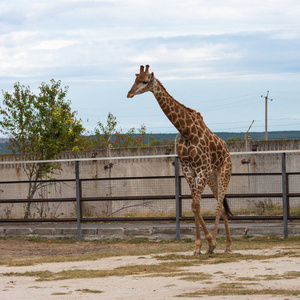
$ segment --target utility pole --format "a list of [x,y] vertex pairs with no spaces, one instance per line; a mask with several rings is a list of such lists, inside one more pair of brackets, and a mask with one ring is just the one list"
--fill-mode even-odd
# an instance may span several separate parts
[[268,140],[268,110],[267,106],[268,100],[273,101],[273,99],[268,98],[269,91],[267,91],[267,95],[265,96],[261,95],[262,98],[265,98],[265,140]]
[[245,151],[248,152],[248,139],[251,137],[248,137],[248,134],[252,126],[255,121],[254,119],[251,124],[248,129],[248,130],[245,135]]

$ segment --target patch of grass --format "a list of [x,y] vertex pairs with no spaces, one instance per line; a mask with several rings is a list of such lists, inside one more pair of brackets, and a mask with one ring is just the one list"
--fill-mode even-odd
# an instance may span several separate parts
[[[75,239],[52,239],[50,240],[42,238],[5,238],[5,240],[19,240],[34,243],[39,243],[44,244],[43,247],[48,247],[49,244],[55,248],[58,243],[59,249],[52,252],[57,254],[62,247],[73,247],[69,250],[73,254],[57,255],[50,255],[30,258],[26,257],[7,257],[1,258],[0,265],[17,266],[26,266],[44,263],[65,262],[90,260],[91,261],[109,257],[131,255],[141,256],[151,254],[168,253],[171,255],[156,257],[156,259],[163,260],[185,260],[197,259],[201,261],[207,260],[211,263],[225,263],[231,261],[238,260],[237,253],[229,253],[224,256],[220,254],[216,255],[211,255],[203,254],[197,258],[189,255],[175,256],[170,253],[191,251],[193,247],[190,240],[183,240],[178,242],[172,241],[154,241],[143,238],[120,240],[122,239],[109,239],[77,243]],[[276,237],[267,237],[263,238],[233,238],[233,250],[252,250],[271,249],[274,247],[281,247],[284,249],[299,249],[300,237],[291,237],[287,239],[283,239]],[[90,253],[77,253],[75,249],[81,249],[87,246],[92,250],[94,244],[98,246],[99,251]],[[219,238],[217,250],[225,248],[226,238]],[[299,257],[299,253],[291,251],[282,255],[288,255],[291,257]],[[207,245],[204,241],[202,250],[205,252],[207,249]],[[249,257],[247,259],[255,259],[255,256]],[[263,256],[267,259],[271,257]]]
[[280,246],[286,249],[289,248],[294,248],[292,247],[298,248],[297,245],[300,241],[300,236],[290,237],[287,239],[281,238],[276,236],[262,237],[257,237],[253,238],[253,237],[246,236],[242,238],[233,238],[233,249],[244,250],[252,250],[271,249],[276,246],[276,247]]
[[140,237],[138,238],[134,238],[127,240],[125,240],[125,243],[132,244],[139,244],[148,243],[152,243],[148,238]]
[[217,253],[212,255],[210,254],[204,254],[197,256],[186,255],[174,254],[162,255],[154,256],[157,260],[166,261],[181,261],[185,260],[188,261],[193,262],[197,265],[198,264],[217,264],[237,262],[243,260],[266,260],[267,263],[269,259],[276,258],[284,257],[294,254],[294,252],[290,251],[288,252],[281,252],[269,255],[242,254],[240,253]]
[[172,287],[177,285],[174,284],[170,284],[165,286],[163,287]]
[[278,289],[251,289],[242,285],[238,283],[223,283],[212,289],[205,288],[200,291],[179,295],[176,297],[197,297],[206,296],[210,297],[217,296],[224,296],[245,295],[260,295],[283,296],[300,296],[300,290]]
[[[69,255],[56,255],[44,257],[32,258],[25,258],[17,259],[19,258],[9,259],[3,259],[5,260],[1,262],[8,266],[30,266],[38,264],[47,263],[71,262],[72,262],[88,260],[91,261],[96,260],[107,257],[113,257],[114,255],[113,254],[109,255],[106,253],[91,253],[93,254]],[[118,254],[117,254],[114,256],[118,256]]]
[[183,271],[180,271],[178,268],[176,272],[176,270],[173,272],[162,273],[156,274],[158,273],[153,273],[149,275],[143,275],[146,277],[159,277],[157,276],[164,277],[180,277],[185,276],[189,274],[197,274],[195,273],[191,273]]
[[116,247],[112,247],[103,251],[99,250],[98,252],[84,254],[80,254],[72,255],[74,254],[58,255],[51,255],[39,257],[21,258],[16,257],[12,258],[4,258],[0,260],[0,265],[15,266],[29,266],[44,263],[80,261],[88,260],[91,261],[109,257],[121,256],[136,255],[146,255],[154,253],[160,253],[180,251],[187,251],[187,247],[185,243],[180,243],[170,242],[166,243],[144,242],[140,241],[136,244],[131,240],[129,241],[123,241],[120,243],[112,244]]
[[92,293],[99,294],[104,292],[102,291],[97,290],[85,289],[78,289],[75,291],[78,291],[84,293]]
[[208,274],[201,272],[197,272],[199,273],[192,273],[188,274],[185,276],[179,279],[184,280],[195,282],[200,281],[204,281],[212,279],[214,277],[210,274]]
[[[197,256],[186,255],[182,254],[169,254],[165,255],[157,255],[152,257],[160,261],[184,260],[198,260],[197,257]],[[201,257],[200,255],[199,257]]]
[[236,210],[233,210],[233,215],[253,215],[254,213],[258,215],[269,216],[278,216],[282,215],[282,206],[273,204],[271,201],[264,201],[258,200],[260,201],[252,201],[252,204],[248,205],[247,207]]
[[61,292],[57,292],[55,293],[50,294],[52,295],[59,296],[69,295],[73,292],[67,292],[65,293]]
[[259,277],[263,279],[263,280],[267,280],[269,281],[274,280],[291,279],[296,279],[300,277],[300,272],[298,271],[289,271],[281,275],[277,274],[267,275],[260,275]]
[[43,237],[24,237],[20,236],[18,237],[0,237],[0,242],[1,240],[6,241],[6,240],[17,241],[24,241],[36,243],[42,243],[61,244],[72,244],[77,243],[77,239],[73,238],[51,238],[51,239]]
[[300,277],[300,271],[289,271],[285,273],[284,276],[285,279],[296,279]]
[[258,275],[260,276],[257,276],[265,281],[279,280],[283,278],[281,275],[277,274],[273,274],[271,275]]
[[[236,262],[244,260],[263,260],[285,256],[285,253],[279,253],[272,255],[244,255],[237,253],[219,253],[215,255],[211,255],[207,254],[199,256],[194,256],[171,254],[165,256],[155,256],[156,259],[161,259],[164,262],[166,258],[169,261],[151,265],[137,265],[121,267],[111,270],[70,270],[58,272],[56,273],[48,271],[43,271],[19,273],[17,272],[2,274],[6,276],[26,276],[37,277],[37,280],[41,281],[48,280],[59,280],[85,278],[97,278],[113,276],[141,275],[146,274],[169,276],[178,276],[180,269],[184,267],[195,266],[203,264],[212,264]],[[193,274],[181,273],[181,276],[190,276],[190,279],[185,280],[207,280],[212,278],[208,277],[204,279],[198,279],[204,275],[199,273]],[[288,273],[292,276],[300,276],[297,272],[295,273]]]
[[181,280],[194,281],[203,281],[208,280],[213,278],[213,276],[209,274],[206,274],[202,272],[191,272],[181,271],[177,270],[177,271],[165,273],[155,273],[148,275],[144,276],[147,277],[155,277],[159,276],[166,277],[179,277],[177,278]]
[[116,268],[112,270],[83,270],[79,269],[73,270],[65,270],[57,273],[48,271],[22,272],[24,273],[12,272],[2,274],[5,276],[22,276],[37,277],[37,281],[43,281],[62,280],[71,279],[94,278],[100,278],[112,276],[126,276],[131,275],[154,274],[158,275],[163,274],[170,274],[174,272],[176,273],[180,268],[184,267],[188,267],[194,265],[194,262],[190,261],[180,261],[178,262],[167,262],[158,264],[148,265],[136,265]]
[[239,277],[235,279],[238,281],[257,281],[262,280],[256,277]]
[[[143,239],[114,240],[104,240],[92,242],[83,242],[79,244],[78,243],[74,244],[74,254],[56,255],[52,255],[36,257],[5,257],[0,259],[0,265],[15,266],[27,266],[45,263],[80,261],[90,260],[91,261],[109,257],[135,255],[145,255],[179,251],[184,252],[190,250],[191,245],[185,242],[165,241],[150,241],[147,239],[141,238]],[[90,253],[76,253],[76,248],[83,248],[88,243],[89,249],[93,249],[93,244],[100,244],[104,247],[97,247],[98,251]],[[59,253],[59,248],[57,251],[52,251],[55,253]],[[48,241],[45,246],[48,247]],[[29,240],[21,238],[23,240]],[[49,243],[51,244],[52,240]]]
[[271,281],[272,280],[292,279],[296,279],[300,277],[300,272],[298,271],[288,271],[281,275],[277,274],[267,275],[260,275],[259,277],[265,280]]
[[183,242],[188,243],[193,243],[194,241],[192,239],[188,238],[185,238],[180,240]]

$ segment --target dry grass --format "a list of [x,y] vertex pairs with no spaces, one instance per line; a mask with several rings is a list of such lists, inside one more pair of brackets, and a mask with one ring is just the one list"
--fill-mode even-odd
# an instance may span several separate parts
[[203,296],[213,297],[214,296],[218,296],[251,295],[260,295],[283,296],[300,296],[300,290],[280,289],[263,289],[251,288],[243,286],[242,284],[233,282],[234,283],[219,284],[216,288],[212,289],[205,288],[200,291],[178,295],[178,297],[195,297],[197,298]]
[[[192,251],[194,246],[193,241],[188,239],[179,242],[171,241],[152,241],[145,238],[130,239],[126,240],[116,239],[110,239],[92,241],[79,243],[75,240],[68,239],[52,240],[40,238],[8,238],[4,239],[0,239],[0,247],[2,243],[18,240],[18,241],[29,242],[35,249],[35,245],[42,246],[41,252],[45,248],[54,248],[53,252],[55,255],[40,256],[36,255],[33,257],[23,257],[22,251],[18,252],[19,256],[9,257],[1,257],[0,265],[15,266],[26,266],[46,263],[80,261],[91,260],[91,261],[109,257],[132,255],[140,255],[138,256],[153,254],[170,253]],[[245,237],[243,238],[233,238],[233,250],[253,250],[270,249],[275,247],[279,247],[285,250],[299,247],[300,237],[291,237],[288,240],[276,237],[257,238]],[[170,254],[164,257],[159,257],[159,259],[171,260],[174,259],[178,260],[183,259],[191,260],[191,258],[185,255],[179,256],[176,254]],[[228,261],[228,255],[222,253],[215,256],[211,263],[223,263]],[[218,243],[217,250],[224,250],[226,242],[224,238],[219,238]],[[61,255],[57,255],[64,248],[68,248],[72,254]],[[198,259],[205,261],[209,261],[211,257],[206,254],[202,254]],[[240,254],[228,254],[231,260],[237,260]],[[203,241],[203,253],[207,252],[207,244]],[[79,253],[75,253],[77,248],[81,249],[85,246],[89,246]],[[299,254],[291,252],[289,256],[299,256]],[[248,258],[244,257],[244,259],[255,259],[249,255]],[[94,249],[99,249],[95,253]],[[57,251],[55,247],[59,247]]]
[[[52,281],[73,279],[100,278],[105,278],[113,276],[176,277],[176,279],[202,283],[204,287],[199,291],[178,295],[178,297],[193,297],[239,295],[261,295],[295,297],[300,295],[300,289],[267,289],[260,283],[268,281],[295,280],[300,279],[300,272],[295,270],[288,271],[283,274],[263,275],[258,275],[251,277],[240,277],[220,271],[210,274],[189,270],[189,267],[233,263],[245,261],[259,261],[263,263],[275,259],[286,257],[292,258],[299,257],[299,247],[300,237],[294,237],[287,239],[282,239],[277,237],[255,238],[246,237],[234,240],[234,249],[243,250],[251,250],[274,249],[274,252],[251,254],[244,252],[222,253],[218,252],[214,255],[204,254],[197,256],[186,254],[177,254],[181,252],[191,252],[193,248],[192,240],[183,240],[179,242],[167,241],[150,241],[146,239],[116,240],[106,240],[90,242],[82,242],[91,247],[99,247],[99,252],[84,253],[73,255],[49,255],[45,257],[15,257],[11,259],[6,258],[0,263],[12,266],[26,266],[51,262],[72,262],[91,260],[97,260],[103,258],[128,255],[138,256],[142,260],[144,255],[149,255],[157,261],[152,264],[145,264],[131,265],[105,270],[94,269],[90,270],[72,269],[56,272],[45,271],[25,272],[13,272],[2,274],[4,276],[26,276],[33,277],[38,281]],[[45,244],[55,246],[75,248],[79,244],[72,240],[55,240],[31,239],[29,244],[38,245]],[[77,291],[83,294],[101,294],[102,290],[92,289],[82,289]],[[226,241],[222,237],[218,242],[218,249],[224,249]],[[213,279],[216,275],[225,283],[216,284]],[[106,248],[109,247],[110,251],[100,251]],[[60,293],[52,295],[68,295]],[[207,249],[205,244],[203,251]]]
[[99,294],[104,292],[99,290],[84,289],[79,289],[75,291],[79,291],[83,293],[88,293]]
[[[111,270],[68,270],[55,273],[47,271],[29,272],[21,273],[15,272],[3,274],[6,276],[30,276],[35,277],[39,280],[58,280],[87,278],[100,278],[112,276],[145,275],[150,274],[153,276],[174,276],[185,275],[182,279],[191,280],[209,280],[211,277],[203,277],[203,274],[198,274],[182,273],[181,269],[185,267],[212,264],[218,264],[231,263],[246,260],[260,260],[265,261],[271,259],[289,256],[294,257],[299,255],[299,253],[291,250],[289,251],[280,251],[271,255],[262,255],[234,253],[203,254],[199,256],[188,255],[172,253],[164,255],[154,255],[153,258],[161,262],[157,264],[147,265],[136,265],[118,268]],[[30,265],[39,263],[52,262],[64,262],[94,260],[110,256],[117,256],[118,252],[115,253],[98,253],[75,256],[70,255],[62,256],[45,257],[36,259],[29,259],[21,260],[21,264],[17,258],[14,265],[11,261],[10,266]],[[155,242],[145,241],[139,241],[137,245],[144,246],[132,251],[126,255],[137,255],[154,254],[187,250],[187,244],[190,251],[190,242],[173,242],[155,243],[156,247],[155,251],[150,246]],[[278,238],[263,238],[259,239],[237,239],[236,242],[240,249],[259,249],[267,247],[269,249],[282,244],[282,240]],[[299,277],[299,272],[291,272],[286,274],[286,278],[295,278]],[[298,245],[300,239],[295,238],[290,240],[289,246],[292,247]],[[122,243],[133,243],[132,239],[127,241],[117,241],[115,245],[119,248]],[[218,246],[223,246],[224,240],[219,240]],[[124,255],[123,252],[118,255]]]

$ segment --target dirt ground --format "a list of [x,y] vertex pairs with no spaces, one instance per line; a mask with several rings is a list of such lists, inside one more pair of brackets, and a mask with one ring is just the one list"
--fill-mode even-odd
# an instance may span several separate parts
[[114,250],[114,245],[105,244],[89,243],[73,243],[67,244],[58,242],[54,243],[49,240],[49,243],[45,242],[34,243],[26,240],[11,239],[0,241],[0,258],[19,257],[40,257],[52,255],[66,255],[70,254],[75,255],[102,252],[109,252]]
[[[225,262],[221,260],[211,264],[201,263],[189,266],[178,267],[178,274],[153,275],[146,273],[135,275],[116,275],[98,278],[87,278],[39,281],[37,276],[17,276],[17,274],[28,272],[66,272],[70,270],[86,270],[90,272],[102,270],[115,270],[126,267],[135,266],[148,266],[166,263],[155,254],[147,255],[126,255],[126,252],[138,249],[139,245],[118,244],[119,250],[125,255],[113,257],[106,257],[95,260],[35,264],[31,266],[9,266],[5,264],[0,264],[0,299],[106,299],[110,300],[127,299],[145,300],[152,299],[178,299],[178,295],[182,299],[256,299],[300,299],[300,288],[299,284],[300,272],[300,252],[299,247],[289,248],[280,247],[260,250],[233,250],[233,255],[243,255],[245,259],[229,262]],[[65,244],[45,242],[41,243],[33,243],[29,241],[11,239],[13,240],[0,240],[0,257],[3,261],[10,258],[17,258],[42,257],[63,254],[75,256],[80,254],[114,252],[115,244],[85,243],[77,243]],[[210,292],[225,286],[225,295],[215,295]],[[178,252],[180,258],[193,256],[191,251]],[[227,291],[229,286],[241,290],[241,294],[237,294],[234,290],[230,296]],[[265,259],[249,258],[249,255],[265,255]],[[156,248],[156,244],[149,244],[147,248]],[[202,295],[202,291],[207,291],[207,295]],[[218,250],[216,255],[224,251]],[[169,255],[167,252],[159,256]],[[187,279],[185,273],[192,278]],[[199,278],[205,274],[207,278]],[[253,289],[253,295],[248,291]],[[258,289],[262,293],[257,293]]]

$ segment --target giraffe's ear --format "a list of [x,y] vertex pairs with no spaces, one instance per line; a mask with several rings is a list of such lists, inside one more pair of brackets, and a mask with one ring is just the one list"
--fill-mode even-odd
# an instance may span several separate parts
[[151,79],[155,78],[154,77],[154,73],[152,71],[151,75]]

